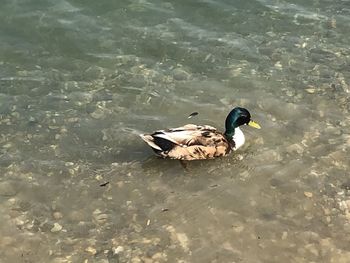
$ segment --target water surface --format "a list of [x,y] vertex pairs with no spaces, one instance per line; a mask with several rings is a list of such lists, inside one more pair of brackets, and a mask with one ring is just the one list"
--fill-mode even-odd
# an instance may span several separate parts
[[[245,1],[81,1],[77,0],[15,1],[5,0],[0,10],[0,172],[0,262],[309,262],[350,262],[350,181],[349,177],[350,115],[349,83],[350,75],[350,1],[271,1],[267,0]],[[137,135],[166,127],[176,127],[190,122],[212,125],[222,130],[226,114],[237,105],[247,107],[264,129],[256,131],[245,126],[246,144],[239,151],[228,157],[211,161],[189,163],[187,171],[176,161],[157,159]],[[187,115],[197,110],[200,115],[188,120]]]

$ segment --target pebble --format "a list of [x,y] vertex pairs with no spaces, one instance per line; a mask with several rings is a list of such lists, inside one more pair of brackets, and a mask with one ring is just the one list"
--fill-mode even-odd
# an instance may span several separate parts
[[143,263],[154,263],[154,260],[149,258],[144,258],[146,257],[142,258]]
[[186,253],[187,252],[189,251],[189,240],[186,234],[184,233],[178,233],[173,226],[169,226],[165,228],[170,232],[171,236],[171,239],[178,242]]
[[66,263],[71,262],[67,259],[62,257],[57,257],[55,258],[50,262],[55,263]]
[[291,145],[286,148],[287,152],[291,154],[292,153],[302,154],[304,151],[303,147],[300,145],[296,143]]
[[350,199],[348,200],[346,200],[345,203],[347,207],[347,208],[350,212]]
[[315,244],[307,244],[305,247],[310,253],[317,257],[319,256],[319,252],[316,247]]
[[2,148],[7,149],[12,148],[13,144],[10,142],[11,143],[7,143],[2,146]]
[[231,70],[232,76],[236,77],[240,75],[242,71],[242,68],[235,68],[237,69],[233,69]]
[[285,230],[282,234],[282,235],[281,239],[284,240],[286,240],[288,236],[288,232],[286,231]]
[[73,221],[80,222],[78,221],[83,221],[86,217],[84,213],[82,212],[84,211],[79,210],[77,211],[73,211],[69,214],[68,218]]
[[31,123],[36,123],[37,121],[37,119],[32,116],[30,116],[28,122]]
[[295,94],[292,90],[288,90],[287,89],[286,94],[288,97],[292,97],[296,95]]
[[54,223],[54,225],[51,229],[50,231],[53,233],[55,233],[61,231],[63,227],[58,223]]
[[276,68],[281,70],[282,69],[282,65],[280,61],[277,61],[274,66]]
[[142,262],[140,258],[139,257],[135,257],[131,259],[131,263],[141,263]]
[[319,242],[322,247],[331,247],[332,245],[331,241],[330,243],[330,238],[323,238],[325,239],[321,239]]
[[350,253],[350,252],[345,251],[343,252],[333,256],[330,262],[335,263],[349,263]]
[[314,89],[316,88],[309,88],[305,89],[306,92],[310,94],[314,94],[316,90]]
[[120,188],[122,188],[124,186],[124,182],[123,181],[120,181],[116,182],[116,185]]
[[313,197],[313,194],[310,192],[305,191],[304,194],[306,197],[311,198]]
[[99,224],[105,224],[108,219],[108,215],[104,213],[103,213],[98,209],[96,209],[93,213],[93,217],[95,221]]
[[101,181],[103,178],[103,176],[101,175],[96,175],[95,178],[96,180]]
[[53,215],[54,219],[59,220],[57,219],[62,219],[63,218],[63,214],[61,212],[57,212],[57,211],[53,213]]
[[299,235],[300,238],[304,240],[308,240],[310,242],[318,242],[320,239],[320,235],[318,233],[311,231],[304,231],[306,232],[301,232]]
[[6,182],[1,182],[0,185],[0,196],[12,196],[16,195],[17,191],[16,190],[10,182],[8,182],[4,181]]
[[124,247],[122,246],[117,246],[117,247],[113,249],[113,253],[116,254],[122,253],[124,251]]
[[2,236],[0,241],[0,245],[1,247],[10,246],[14,246],[16,243],[16,239],[13,237],[6,236]]
[[18,226],[23,226],[25,223],[25,221],[20,218],[22,217],[18,217],[14,219],[15,225]]
[[105,112],[101,109],[97,109],[89,115],[91,116],[91,117],[95,119],[101,119],[105,116]]
[[239,233],[240,233],[244,230],[244,226],[239,224],[239,225],[236,224],[232,226],[234,231],[234,232]]
[[173,75],[174,79],[179,81],[184,80],[188,80],[190,76],[190,74],[185,71],[181,69],[178,68],[173,70]]
[[[167,262],[167,257],[166,253],[162,252],[158,252],[153,255],[152,256],[152,260],[155,260],[155,262]],[[179,260],[178,262],[180,262]]]
[[90,246],[86,248],[85,251],[93,255],[95,255],[97,252],[97,250],[93,247]]

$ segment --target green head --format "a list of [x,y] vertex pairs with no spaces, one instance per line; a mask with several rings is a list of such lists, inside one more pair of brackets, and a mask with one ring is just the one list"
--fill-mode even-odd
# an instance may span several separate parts
[[236,128],[242,125],[248,125],[255,128],[259,129],[261,128],[259,124],[251,120],[251,116],[248,110],[244,108],[238,107],[236,107],[229,113],[226,119],[225,124],[225,129],[226,129],[225,133],[224,133],[227,139],[232,139],[233,136],[235,132],[235,128]]

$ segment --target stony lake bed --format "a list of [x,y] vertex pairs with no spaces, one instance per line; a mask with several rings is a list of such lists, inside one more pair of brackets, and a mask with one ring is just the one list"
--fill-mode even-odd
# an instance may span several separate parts
[[[323,262],[346,263],[350,261],[350,152],[350,48],[350,6],[348,1],[251,1],[147,1],[103,2],[71,0],[49,1],[6,1],[0,11],[0,258],[0,262],[242,262]],[[236,105],[247,107],[263,129],[255,130],[243,127],[247,142],[239,151],[227,157],[209,161],[190,162],[185,170],[178,161],[157,159],[137,134],[167,127],[176,127],[188,123],[207,124],[223,129],[226,114]],[[186,118],[192,112],[200,113],[190,119]]]

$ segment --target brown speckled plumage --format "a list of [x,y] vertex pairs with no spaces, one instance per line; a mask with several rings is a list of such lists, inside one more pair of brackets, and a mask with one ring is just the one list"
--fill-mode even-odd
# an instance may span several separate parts
[[156,131],[152,134],[143,134],[139,136],[154,150],[156,154],[164,158],[167,158],[183,160],[189,160],[212,159],[218,157],[227,155],[235,146],[233,141],[228,141],[223,134],[219,132],[213,127],[207,125],[201,126],[192,124],[188,124],[181,127],[165,130]]

